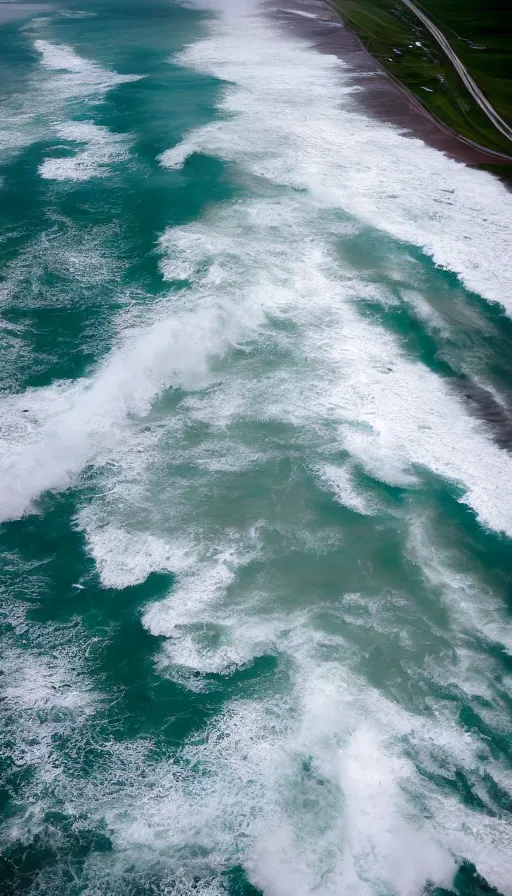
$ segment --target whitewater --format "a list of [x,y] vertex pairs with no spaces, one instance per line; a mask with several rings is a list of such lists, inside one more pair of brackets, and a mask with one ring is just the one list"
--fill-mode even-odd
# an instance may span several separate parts
[[[0,245],[4,254],[0,301],[2,391],[0,395],[0,549],[2,556],[2,795],[0,893],[267,896],[388,896],[512,894],[510,539],[512,535],[512,456],[495,423],[512,419],[511,195],[498,178],[455,161],[363,112],[349,65],[278,26],[255,4],[159,2],[125,4],[65,4],[8,27],[18,74],[2,96]],[[485,395],[499,415],[484,412],[473,396]]]

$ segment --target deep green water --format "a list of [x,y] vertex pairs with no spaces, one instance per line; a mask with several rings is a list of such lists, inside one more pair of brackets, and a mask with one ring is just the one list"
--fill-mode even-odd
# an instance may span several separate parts
[[467,168],[363,115],[353,102],[349,70],[253,14],[154,0],[57,0],[52,11],[0,25],[0,366],[0,541],[2,580],[0,893],[46,896],[256,896],[388,896],[512,894],[511,565],[512,199],[498,180]]

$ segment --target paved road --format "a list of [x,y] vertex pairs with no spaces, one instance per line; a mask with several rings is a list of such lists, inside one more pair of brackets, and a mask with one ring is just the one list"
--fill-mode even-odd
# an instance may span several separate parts
[[446,54],[459,74],[469,92],[482,109],[489,119],[500,132],[512,141],[512,129],[500,116],[483,94],[447,41],[443,34],[417,6],[410,0],[401,0],[421,21],[434,37]]

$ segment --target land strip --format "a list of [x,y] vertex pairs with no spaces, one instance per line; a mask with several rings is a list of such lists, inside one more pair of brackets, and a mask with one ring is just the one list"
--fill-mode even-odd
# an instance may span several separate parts
[[[461,76],[424,22],[401,0],[332,0],[333,6],[346,24],[356,35],[364,46],[386,71],[404,85],[431,114],[467,140],[507,156],[511,155],[511,140],[498,130],[468,89]],[[498,18],[484,19],[485,0],[468,0],[472,10],[464,16],[461,9],[466,5],[447,0],[422,0],[422,8],[428,11],[430,20],[447,41],[470,76],[504,121],[512,121],[512,73],[510,63],[512,56],[512,33],[508,33],[504,15],[502,33],[498,35]],[[475,35],[480,32],[482,44],[475,44]],[[450,26],[444,23],[444,15],[450,20]],[[470,35],[472,40],[464,38],[464,34]]]
[[458,72],[465,86],[493,124],[502,134],[512,141],[512,129],[501,117],[484,95],[450,45],[438,27],[410,0],[401,0],[405,5],[415,14],[435,38]]
[[[393,123],[405,133],[415,136],[453,158],[474,165],[489,167],[501,164],[506,172],[512,159],[501,149],[490,149],[467,136],[460,134],[429,111],[411,91],[376,58],[358,36],[339,19],[337,1],[335,10],[332,0],[263,0],[262,4],[273,19],[311,41],[319,51],[336,55],[349,65],[351,82],[362,89],[354,93],[354,104],[358,104],[378,119]],[[480,109],[476,106],[481,116],[490,125]]]

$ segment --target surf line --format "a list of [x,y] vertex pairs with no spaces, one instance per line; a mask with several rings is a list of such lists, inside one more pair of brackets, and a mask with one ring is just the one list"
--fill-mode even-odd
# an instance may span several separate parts
[[335,55],[352,68],[352,82],[362,88],[354,99],[375,118],[391,123],[456,160],[471,165],[512,164],[512,155],[488,148],[455,131],[430,112],[410,90],[375,58],[352,30],[346,25],[333,0],[275,0],[262,0],[262,8],[271,18],[309,40],[318,51]]

